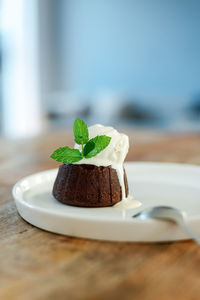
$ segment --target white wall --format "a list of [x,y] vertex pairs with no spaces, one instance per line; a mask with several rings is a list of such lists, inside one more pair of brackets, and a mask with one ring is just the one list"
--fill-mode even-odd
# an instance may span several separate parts
[[2,0],[2,25],[1,29],[2,35],[2,72],[2,100],[3,120],[2,125],[4,134],[10,137],[18,138],[29,137],[40,132],[42,126],[41,119],[39,84],[38,51],[38,17],[37,10],[38,8],[36,0],[14,0]]

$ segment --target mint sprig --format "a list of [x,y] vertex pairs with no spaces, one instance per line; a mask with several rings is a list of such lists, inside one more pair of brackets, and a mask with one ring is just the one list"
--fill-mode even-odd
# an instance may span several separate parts
[[53,152],[53,153],[50,157],[59,162],[68,163],[72,163],[77,162],[85,158],[87,159],[95,156],[102,151],[109,145],[111,138],[111,137],[105,135],[97,136],[96,137],[89,140],[88,126],[87,125],[84,121],[77,118],[74,123],[73,129],[74,133],[74,138],[75,142],[79,145],[81,145],[82,151],[80,151],[77,149],[72,149],[68,147],[63,147],[59,148]]

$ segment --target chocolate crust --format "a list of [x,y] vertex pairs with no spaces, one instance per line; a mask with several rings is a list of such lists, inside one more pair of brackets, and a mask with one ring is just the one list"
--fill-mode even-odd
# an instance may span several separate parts
[[[53,190],[53,196],[59,201],[65,204],[74,206],[89,207],[101,207],[112,206],[118,202],[122,200],[122,193],[116,170],[109,166],[107,167],[84,164],[74,165],[76,164],[62,164],[59,169],[54,185]],[[125,169],[124,171],[124,179],[126,196],[128,196],[128,184]]]

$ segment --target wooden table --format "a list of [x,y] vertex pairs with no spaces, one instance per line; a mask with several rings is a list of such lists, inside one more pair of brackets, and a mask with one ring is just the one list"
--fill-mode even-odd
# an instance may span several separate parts
[[[72,144],[72,137],[66,132],[54,132],[34,139],[19,141],[1,140],[0,165],[0,252],[0,299],[31,299],[116,299],[135,299],[139,300],[170,299],[200,299],[200,251],[197,245],[191,241],[154,244],[105,242],[62,236],[43,231],[28,224],[18,214],[11,193],[12,186],[19,179],[32,173],[56,167],[58,163],[48,158],[52,151],[59,146]],[[170,135],[157,132],[146,132],[135,130],[130,132],[131,146],[127,160],[152,161],[166,161],[200,164],[200,135]]]

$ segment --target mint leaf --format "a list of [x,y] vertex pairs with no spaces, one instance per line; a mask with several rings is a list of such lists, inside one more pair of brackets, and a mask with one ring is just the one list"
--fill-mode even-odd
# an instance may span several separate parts
[[104,135],[100,136],[97,136],[94,138],[88,141],[85,146],[83,150],[83,154],[85,158],[90,158],[97,155],[99,153],[103,150],[109,145],[111,138],[111,137]]
[[79,161],[83,159],[83,157],[88,158],[90,158],[95,156],[102,151],[109,145],[111,138],[111,137],[105,135],[97,136],[96,137],[89,140],[89,134],[87,125],[84,121],[77,118],[74,123],[73,129],[74,133],[74,139],[77,144],[81,145],[81,152],[77,149],[72,149],[68,147],[62,147],[54,151],[52,155],[50,157],[55,160],[59,162],[66,163],[74,163]]
[[89,136],[87,124],[82,120],[81,120],[78,118],[77,118],[74,123],[73,130],[74,132],[75,142],[80,145],[86,144],[88,142]]
[[81,152],[77,149],[72,149],[68,147],[61,147],[54,151],[52,155],[50,157],[59,162],[68,163],[72,163],[80,161],[83,158]]

